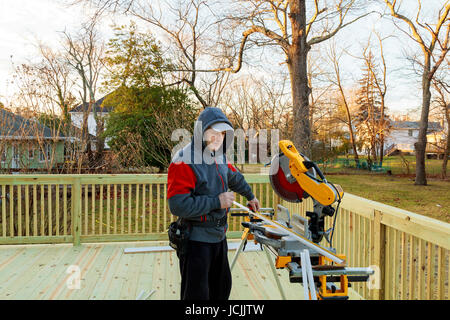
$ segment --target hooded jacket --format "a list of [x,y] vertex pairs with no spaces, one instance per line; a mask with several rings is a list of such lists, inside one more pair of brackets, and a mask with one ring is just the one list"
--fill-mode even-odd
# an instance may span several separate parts
[[[168,186],[167,196],[170,212],[176,216],[192,221],[208,221],[212,218],[219,219],[226,217],[229,209],[221,209],[219,194],[231,190],[240,194],[250,201],[254,198],[251,188],[245,180],[242,174],[227,160],[226,153],[234,140],[234,131],[227,131],[220,149],[215,152],[210,151],[203,140],[203,136],[206,129],[213,124],[219,122],[224,122],[233,127],[231,123],[219,108],[207,107],[200,114],[194,126],[194,134],[190,143],[174,155],[168,170]],[[221,227],[213,227],[193,226],[189,240],[213,243],[221,242],[225,237],[228,224]]]

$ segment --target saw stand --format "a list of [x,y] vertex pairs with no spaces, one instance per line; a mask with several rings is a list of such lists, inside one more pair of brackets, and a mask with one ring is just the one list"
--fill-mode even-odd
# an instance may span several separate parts
[[[282,300],[286,300],[286,297],[275,268],[271,259],[272,259],[270,255],[268,247],[265,245],[261,244],[261,247],[265,253],[273,275],[280,293],[282,298]],[[245,228],[241,241],[237,249],[230,266],[230,270],[232,271],[235,265],[240,253],[245,250],[245,247],[247,243],[249,234],[249,229]]]
[[[313,300],[317,300],[316,288],[315,286],[310,258],[309,252],[308,248],[301,251],[301,263],[303,267],[302,270],[303,276],[302,278],[303,282],[304,294],[305,300],[309,298]],[[261,244],[266,256],[281,296],[282,300],[286,300],[285,294],[274,265],[271,255],[270,255],[268,246]],[[249,234],[249,229],[245,228],[242,238],[234,256],[230,266],[230,270],[232,271],[241,252],[243,252],[247,243]]]

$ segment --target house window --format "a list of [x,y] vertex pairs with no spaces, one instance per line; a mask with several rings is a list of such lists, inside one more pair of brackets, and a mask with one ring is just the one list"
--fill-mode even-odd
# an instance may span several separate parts
[[45,162],[45,161],[50,159],[51,153],[51,145],[49,144],[45,144],[44,147],[44,152],[41,150],[40,149],[39,158],[40,162]]
[[6,146],[5,146],[2,151],[1,154],[1,162],[6,162],[7,158],[7,150]]
[[16,145],[14,146],[13,147],[13,160],[15,161],[19,161],[20,157],[20,152],[19,147],[20,146]]
[[413,130],[409,129],[408,132],[408,136],[413,136]]
[[28,159],[32,160],[33,158],[34,160],[34,147],[30,145],[28,147]]

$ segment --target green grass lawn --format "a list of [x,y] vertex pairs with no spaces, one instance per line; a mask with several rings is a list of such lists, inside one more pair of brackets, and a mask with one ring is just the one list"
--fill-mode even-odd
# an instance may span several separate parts
[[411,178],[382,175],[371,174],[367,175],[332,175],[328,176],[328,180],[336,184],[340,184],[345,191],[368,199],[380,202],[417,213],[432,217],[446,222],[450,222],[450,181],[443,181],[439,179],[434,179],[428,178],[428,186],[416,186]]
[[[404,157],[404,161],[400,156],[391,156],[383,158],[383,167],[386,170],[391,170],[392,174],[415,175],[415,155],[409,155]],[[346,158],[342,157],[337,158],[341,163],[324,164],[319,164],[319,166],[324,173],[339,173],[350,174],[355,173],[368,172],[367,170],[363,170],[351,168],[346,168],[342,163],[342,161]],[[442,160],[434,159],[425,159],[426,169],[426,174],[432,176],[436,176],[441,174]],[[354,159],[351,157],[349,157],[350,164],[354,164]],[[367,161],[367,157],[360,157],[360,161]]]
[[[443,180],[436,178],[429,177],[427,186],[415,186],[413,176],[403,176],[398,166],[397,169],[399,170],[393,170],[392,176],[382,173],[371,173],[363,170],[335,168],[328,170],[327,179],[332,182],[341,185],[345,192],[351,193],[371,200],[380,202],[416,213],[421,214],[447,222],[450,222],[450,180]],[[258,173],[263,165],[244,165],[244,173]],[[427,166],[432,166],[431,170],[435,170],[441,164],[441,160],[427,160]],[[391,157],[390,164],[395,166],[396,157]]]

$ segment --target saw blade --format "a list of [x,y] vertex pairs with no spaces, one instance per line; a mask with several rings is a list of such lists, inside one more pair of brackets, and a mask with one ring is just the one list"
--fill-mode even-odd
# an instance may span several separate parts
[[269,174],[269,179],[272,187],[276,194],[277,194],[283,199],[289,202],[300,202],[306,195],[304,191],[300,186],[296,180],[291,174],[289,168],[289,160],[283,153],[276,155],[272,158]]

